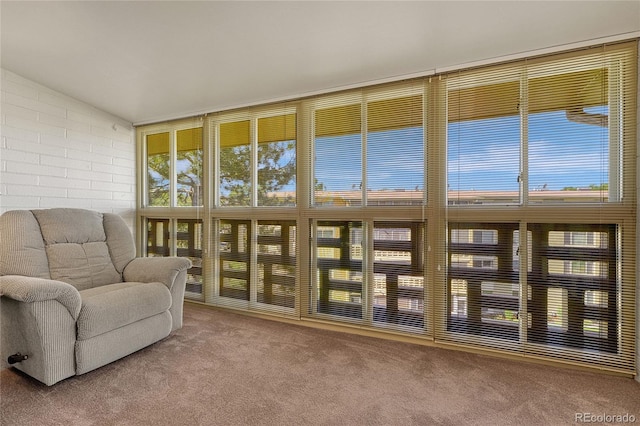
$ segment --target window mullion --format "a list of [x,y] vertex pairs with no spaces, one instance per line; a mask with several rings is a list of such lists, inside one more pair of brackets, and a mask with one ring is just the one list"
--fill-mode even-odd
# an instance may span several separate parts
[[251,206],[256,207],[258,204],[258,173],[257,169],[258,159],[258,122],[257,118],[253,117],[249,120],[251,124],[250,129],[250,142],[251,140],[250,155],[251,160],[250,169],[250,192],[251,190],[250,200]]
[[361,106],[361,142],[362,146],[361,157],[361,162],[362,166],[361,173],[361,192],[362,206],[368,206],[367,197],[367,135],[368,128],[367,111],[367,100],[366,95],[363,99]]
[[[622,108],[620,104],[621,98],[620,94],[621,90],[619,79],[620,72],[618,61],[612,61],[612,63],[608,68],[609,79],[608,83],[609,91],[608,103],[609,107],[608,117],[609,157],[609,182],[608,193],[609,201],[620,201],[622,192],[621,184],[622,180],[621,175],[622,151],[620,148],[620,137],[622,133],[620,116]],[[606,134],[604,130],[602,137],[604,138]]]
[[309,278],[310,288],[309,295],[310,299],[309,306],[304,308],[313,315],[318,314],[318,290],[319,286],[318,265],[318,251],[317,240],[318,226],[316,220],[309,220],[309,249],[310,258],[309,265],[310,263]]
[[250,270],[248,287],[249,285],[249,304],[255,304],[258,300],[257,296],[258,280],[258,266],[257,268],[258,260],[257,258],[258,254],[258,227],[257,220],[251,220],[250,225],[249,239],[248,243],[250,248],[249,251],[250,254],[249,259]]
[[526,65],[525,63],[520,82],[520,105],[519,105],[521,141],[520,166],[520,173],[519,177],[520,189],[520,204],[526,206],[528,205],[529,199],[529,191],[528,144],[528,115],[529,111],[528,100],[528,75]]
[[173,218],[169,220],[169,256],[177,256],[177,219]]
[[212,181],[213,187],[211,193],[212,197],[212,201],[210,205],[214,208],[216,207],[220,207],[220,152],[221,148],[220,139],[220,123],[216,123],[212,126],[214,130],[212,149],[213,153],[212,170],[210,183]]
[[375,257],[374,252],[374,226],[373,221],[363,222],[363,239],[362,243],[363,279],[362,291],[363,307],[363,319],[366,325],[372,325],[373,321],[373,300],[375,284],[374,265],[373,265]]
[[169,133],[170,137],[169,147],[170,153],[169,157],[170,159],[169,173],[170,177],[169,187],[170,187],[169,193],[170,197],[169,206],[172,207],[177,207],[177,174],[176,170],[177,152],[177,144],[176,139],[177,130],[174,129]]
[[528,311],[528,294],[529,296],[528,285],[529,255],[529,237],[526,221],[522,221],[519,226],[518,241],[519,279],[519,286],[520,290],[519,294],[520,298],[519,321],[519,342],[523,345],[527,343],[528,323],[529,314]]

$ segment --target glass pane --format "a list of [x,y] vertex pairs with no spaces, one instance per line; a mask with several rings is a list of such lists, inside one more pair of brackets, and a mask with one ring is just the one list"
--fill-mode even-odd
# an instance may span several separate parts
[[533,314],[527,340],[539,343],[598,350],[615,353],[618,349],[618,335],[612,325],[618,317],[619,285],[616,267],[618,254],[609,248],[616,245],[617,225],[595,224],[533,224],[529,223],[532,240],[532,255],[528,281],[532,288],[528,309]]
[[149,206],[170,206],[170,134],[166,132],[157,134],[149,135],[146,137],[147,161],[147,194]]
[[497,237],[498,233],[497,230],[485,229],[472,229],[467,228],[463,229],[451,229],[451,242],[457,244],[497,244]]
[[449,262],[448,267],[449,289],[449,318],[448,327],[449,331],[483,336],[501,339],[517,340],[519,336],[520,300],[519,266],[520,260],[518,247],[519,243],[518,224],[510,223],[449,223]]
[[448,200],[449,204],[490,204],[519,203],[520,135],[520,120],[518,115],[495,118],[477,119],[448,124],[447,168]]
[[472,74],[455,76],[448,82],[447,103],[447,176],[448,203],[457,205],[476,204],[514,204],[520,202],[519,185],[521,128],[519,115],[520,95],[520,84],[516,73],[512,71],[505,72]]
[[169,227],[170,221],[169,219],[147,219],[147,256],[151,257],[160,256],[169,256],[170,252],[169,241],[170,231]]
[[198,295],[202,295],[202,253],[203,231],[203,224],[201,219],[177,219],[177,234],[176,238],[177,252],[177,256],[189,258],[192,262],[192,266],[187,272],[187,277],[186,292]]
[[482,307],[482,322],[485,323],[499,325],[518,326],[519,322],[519,311],[500,309]]
[[[495,298],[494,301],[504,300],[509,299],[515,303],[519,303],[518,299],[520,291],[520,287],[519,283],[511,282],[510,283],[489,281],[483,281],[481,284],[481,295],[490,298]],[[488,323],[500,324],[514,326],[519,324],[519,310],[504,309],[492,307],[482,307],[482,321]]]
[[348,222],[318,221],[316,229],[316,262],[317,266],[316,299],[315,303],[317,312],[352,318],[361,319],[363,314],[362,303],[362,282],[363,278],[362,263],[362,222]]
[[177,180],[177,206],[203,206],[202,169],[203,153],[202,128],[194,128],[190,129],[180,130],[176,132],[177,144],[176,174]]
[[291,251],[291,247],[295,247],[296,231],[296,221],[258,221],[257,234],[257,259],[258,276],[257,289],[257,302],[291,308],[295,308],[296,258],[295,251]]
[[593,320],[589,320],[585,319],[583,322],[583,330],[584,335],[604,339],[608,338],[608,321]]
[[608,234],[603,232],[570,231],[549,231],[549,247],[586,247],[601,248],[603,249],[608,247]]
[[606,262],[596,261],[570,260],[550,259],[548,261],[548,268],[549,274],[556,275],[587,276],[596,277],[598,276],[606,278],[608,273],[608,265]]
[[602,291],[592,290],[586,290],[584,297],[584,303],[586,306],[606,308],[608,305],[608,293]]
[[258,151],[257,155],[258,191],[258,206],[280,205],[295,206],[296,200],[296,114],[283,115],[258,119]]
[[497,270],[498,264],[498,258],[494,256],[476,255],[470,254],[451,254],[451,263],[452,267],[460,268],[464,268],[487,269]]
[[609,156],[606,138],[608,132],[592,125],[571,122],[566,117],[566,113],[562,111],[536,114],[532,114],[529,119],[530,127],[529,163],[530,171],[530,200],[534,202],[539,201],[586,202],[608,201],[608,168]]
[[251,154],[250,131],[250,120],[234,122],[220,124],[219,136],[220,140],[219,170],[220,178],[220,206],[250,206],[251,202]]
[[373,237],[374,241],[374,288],[373,313],[375,322],[422,328],[424,324],[424,261],[423,257],[424,237],[424,223],[392,222],[385,222],[379,221],[374,223]]
[[424,193],[424,175],[425,169],[422,118],[422,96],[416,95],[406,97],[370,102],[367,107],[367,205],[423,205]]
[[551,329],[555,329],[563,331],[567,331],[568,327],[568,294],[566,289],[558,288],[549,288],[547,291],[547,327]]
[[528,125],[529,155],[529,185],[531,202],[555,201],[566,202],[600,202],[609,200],[609,163],[612,155],[616,158],[618,154],[610,152],[608,123],[607,86],[607,72],[604,68],[540,77],[529,80],[530,93]]
[[362,145],[360,104],[317,110],[315,114],[314,174],[314,198],[316,206],[357,206],[362,204]]
[[450,316],[456,318],[467,318],[467,281],[460,279],[452,279],[450,282]]
[[230,220],[220,220],[218,233],[220,246],[219,251],[219,274],[220,296],[237,299],[250,300],[250,278],[251,274],[250,253],[250,221]]

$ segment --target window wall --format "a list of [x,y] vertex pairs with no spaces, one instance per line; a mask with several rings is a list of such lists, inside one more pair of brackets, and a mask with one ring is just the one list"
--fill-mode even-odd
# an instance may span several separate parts
[[143,254],[188,256],[195,264],[189,275],[187,298],[216,306],[355,327],[376,333],[400,335],[439,345],[460,345],[633,373],[635,356],[637,72],[637,44],[631,42],[410,80],[275,104],[209,114],[203,117],[139,128],[140,170],[140,247]]

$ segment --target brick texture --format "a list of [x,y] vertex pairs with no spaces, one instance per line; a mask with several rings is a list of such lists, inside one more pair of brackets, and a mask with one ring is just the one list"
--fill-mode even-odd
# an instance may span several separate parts
[[133,227],[135,215],[136,196],[135,157],[135,131],[131,123],[34,82],[2,68],[1,82],[0,197],[0,212],[17,209],[64,207],[78,207],[119,214]]

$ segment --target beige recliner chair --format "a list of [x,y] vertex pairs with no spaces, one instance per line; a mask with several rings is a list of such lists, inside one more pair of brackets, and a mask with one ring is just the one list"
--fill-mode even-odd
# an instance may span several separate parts
[[130,230],[118,215],[79,209],[10,210],[0,217],[0,282],[1,356],[18,369],[46,384],[51,385],[70,376],[83,374],[132,353],[166,337],[174,330],[182,327],[182,312],[187,270],[191,265],[190,259],[174,257],[135,258],[134,242]]

